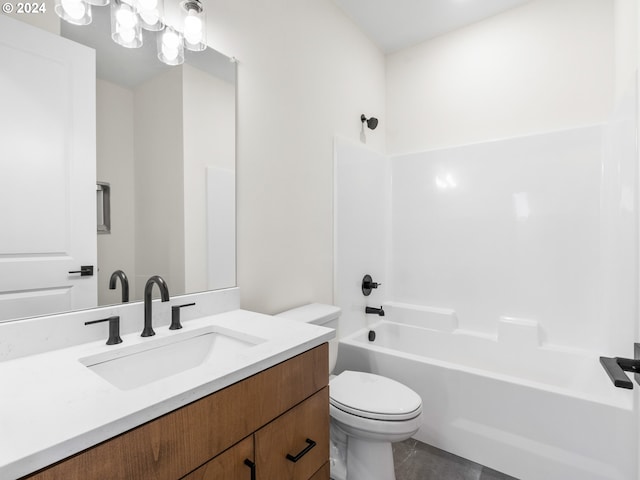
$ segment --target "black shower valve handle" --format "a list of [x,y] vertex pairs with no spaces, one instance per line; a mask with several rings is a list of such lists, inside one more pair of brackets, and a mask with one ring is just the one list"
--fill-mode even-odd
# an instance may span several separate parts
[[369,296],[371,293],[372,289],[377,289],[379,285],[381,287],[382,283],[373,282],[372,276],[368,274],[366,275],[365,275],[362,281],[362,292],[365,296]]

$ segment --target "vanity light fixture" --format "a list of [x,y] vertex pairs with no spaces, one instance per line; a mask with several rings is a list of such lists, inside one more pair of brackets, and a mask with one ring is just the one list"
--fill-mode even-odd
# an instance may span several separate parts
[[91,7],[111,4],[111,36],[115,42],[127,48],[137,48],[143,45],[143,29],[152,32],[158,32],[157,37],[158,59],[168,65],[181,65],[184,61],[184,48],[196,52],[206,50],[206,18],[202,0],[183,0],[180,4],[181,13],[179,21],[180,25],[167,25],[165,21],[163,0],[55,0],[55,11],[58,16],[69,23],[76,25],[86,25],[92,22]]
[[91,5],[84,0],[55,0],[54,10],[58,16],[69,23],[76,25],[86,25],[90,24],[92,20]]
[[139,15],[142,28],[148,31],[160,31],[164,29],[164,24],[162,20],[164,15],[164,5],[162,0],[138,0]]
[[138,14],[138,10],[134,4],[128,0],[114,0],[111,4],[111,35],[113,40],[120,45],[129,48],[137,48],[143,45],[141,23]]
[[186,0],[181,3],[183,14],[184,47],[189,50],[194,51],[201,51],[206,49],[205,27],[206,19],[204,10],[202,4],[199,0]]
[[184,61],[184,45],[182,33],[167,25],[163,31],[157,36],[158,58],[164,63],[168,65],[181,65]]

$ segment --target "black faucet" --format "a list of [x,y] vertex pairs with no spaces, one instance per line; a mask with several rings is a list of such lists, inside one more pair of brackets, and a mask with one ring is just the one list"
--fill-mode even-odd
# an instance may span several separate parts
[[124,271],[120,270],[115,270],[112,274],[109,281],[109,289],[115,290],[116,286],[116,282],[119,277],[122,287],[122,295],[121,300],[123,304],[129,302],[129,284],[128,279]]
[[144,291],[144,328],[141,336],[146,337],[156,335],[152,327],[152,299],[151,295],[154,284],[157,284],[159,288],[161,296],[161,301],[165,302],[169,301],[169,292],[168,287],[163,278],[157,275],[154,275],[147,280]]
[[366,306],[365,311],[366,314],[376,314],[380,316],[385,316],[385,313],[382,307],[378,308]]

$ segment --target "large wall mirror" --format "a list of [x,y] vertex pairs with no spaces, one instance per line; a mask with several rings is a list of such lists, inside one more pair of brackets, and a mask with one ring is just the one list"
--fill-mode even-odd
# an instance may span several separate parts
[[[122,299],[120,280],[114,290],[108,288],[112,273],[121,269],[128,276],[130,301],[141,300],[146,280],[152,275],[162,275],[168,283],[171,296],[235,286],[235,145],[236,65],[231,59],[209,48],[202,52],[186,52],[184,65],[168,66],[157,60],[156,43],[152,36],[138,49],[123,48],[111,41],[109,8],[94,8],[92,24],[78,27],[61,21],[61,36],[96,50],[95,169],[94,189],[96,200],[96,234],[88,247],[97,249],[97,260],[94,269],[95,289],[93,303],[80,308],[120,303]],[[29,289],[11,278],[41,275],[35,269],[26,273],[5,268],[0,274],[0,321],[74,310],[64,294],[51,308],[38,305],[24,315],[15,306]],[[0,219],[15,230],[32,231],[35,238],[47,237],[47,227],[30,220],[33,210],[44,210],[48,192],[40,192],[40,201],[10,203],[10,198],[0,198]],[[13,179],[6,178],[15,168],[6,164],[16,158],[25,163],[25,152],[3,151],[0,147],[4,185],[28,184],[38,168]],[[0,264],[12,266],[12,259],[21,255],[36,258],[40,253],[31,253],[30,239],[0,251]],[[52,117],[35,119],[35,124],[54,132],[57,124],[65,122]],[[49,174],[47,191],[56,192],[56,176]],[[69,283],[77,281],[81,274],[68,274]],[[18,100],[13,100],[14,110],[23,110]],[[15,123],[6,111],[4,123]],[[21,69],[25,61],[21,59],[13,65]]]

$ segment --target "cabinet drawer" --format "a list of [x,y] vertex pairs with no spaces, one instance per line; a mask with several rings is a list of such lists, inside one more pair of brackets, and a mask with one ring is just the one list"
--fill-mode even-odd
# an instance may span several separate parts
[[254,462],[253,436],[251,436],[219,455],[204,465],[182,479],[183,480],[252,480],[252,467],[246,464],[245,461]]
[[320,391],[258,431],[255,435],[255,454],[258,467],[257,474],[257,480],[308,480],[329,460],[329,392],[327,386]]

